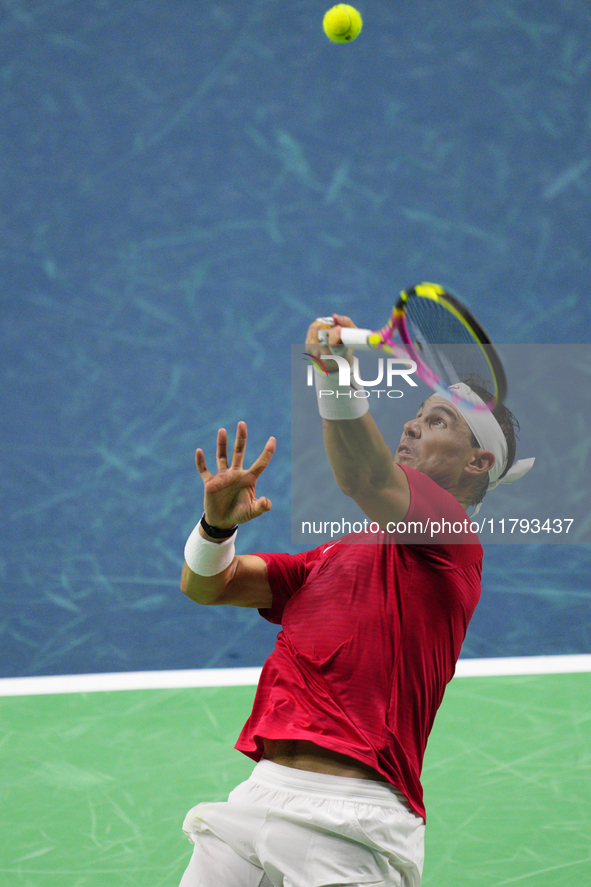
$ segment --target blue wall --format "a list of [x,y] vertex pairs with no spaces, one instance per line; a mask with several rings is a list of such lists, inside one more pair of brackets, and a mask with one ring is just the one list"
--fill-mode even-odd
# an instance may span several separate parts
[[[589,295],[591,13],[583,0],[530,3],[451,0],[359,3],[365,25],[355,44],[332,45],[321,30],[325,4],[308,0],[174,0],[92,0],[49,3],[14,0],[0,12],[0,205],[2,414],[1,674],[16,675],[262,664],[276,633],[253,612],[197,608],[177,590],[184,540],[200,514],[201,485],[192,461],[198,444],[212,456],[217,426],[248,420],[253,457],[271,433],[278,438],[278,451],[260,489],[274,500],[274,511],[240,530],[240,551],[295,550],[290,541],[290,476],[289,345],[303,341],[308,322],[329,310],[351,314],[360,325],[378,325],[400,287],[429,278],[446,284],[472,306],[498,343],[588,343],[591,332]],[[488,656],[589,652],[589,548],[584,546],[487,548],[483,600],[470,629],[463,655]]]

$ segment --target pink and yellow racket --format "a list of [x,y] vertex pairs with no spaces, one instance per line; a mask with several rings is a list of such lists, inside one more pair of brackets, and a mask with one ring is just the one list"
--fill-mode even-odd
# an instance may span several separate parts
[[[492,410],[496,403],[505,399],[507,392],[506,376],[499,356],[483,327],[463,304],[438,284],[422,283],[402,292],[386,325],[380,330],[341,328],[341,340],[345,346],[356,349],[390,353],[399,358],[405,355],[416,362],[418,375],[432,390],[452,401],[461,402],[473,408],[479,409],[456,394],[448,390],[450,386],[474,376],[478,377],[491,392],[492,398],[486,405]],[[327,331],[319,330],[319,339],[326,341]],[[393,341],[397,334],[400,342]]]

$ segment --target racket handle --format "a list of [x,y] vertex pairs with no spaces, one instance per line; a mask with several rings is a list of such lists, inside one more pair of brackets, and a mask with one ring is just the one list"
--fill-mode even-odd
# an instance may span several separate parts
[[[359,350],[374,350],[367,343],[368,338],[372,331],[368,329],[364,329],[341,327],[341,340],[344,346],[348,348],[355,348]],[[328,344],[328,329],[321,329],[317,331],[320,344]],[[332,318],[319,318],[317,319],[326,322],[330,322]]]
[[[412,372],[416,371],[416,364],[410,357],[404,345],[382,340],[379,344],[373,345],[368,342],[370,336],[376,333],[369,329],[364,329],[341,327],[341,340],[343,345],[331,346],[332,353],[345,355],[347,348],[365,351],[375,351],[392,355],[397,359],[408,363],[413,367]],[[319,329],[318,334],[319,344],[328,345],[328,329]],[[330,318],[319,318],[319,320],[330,321]]]
[[341,339],[344,345],[348,347],[355,348],[359,350],[373,350],[369,344],[368,346],[368,338],[373,331],[366,329],[350,328],[344,327],[341,330]]

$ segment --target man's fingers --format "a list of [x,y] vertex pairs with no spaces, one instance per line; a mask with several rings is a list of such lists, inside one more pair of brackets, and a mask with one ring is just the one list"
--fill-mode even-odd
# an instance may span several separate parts
[[318,330],[318,326],[316,322],[313,322],[309,327],[306,335],[305,344],[318,344],[318,336],[317,332]]
[[276,440],[274,437],[270,437],[265,446],[262,452],[249,469],[249,473],[258,478],[270,462],[276,447]]
[[333,324],[327,321],[317,319],[309,326],[305,342],[305,344],[319,344],[318,331],[321,329],[329,329]]
[[195,456],[195,461],[197,469],[204,483],[212,476],[208,469],[206,465],[204,453],[201,449],[197,449]]
[[352,328],[357,328],[356,324],[347,316],[342,315],[338,314],[333,314],[333,318],[337,326]]
[[271,500],[266,497],[261,497],[255,502],[254,517],[258,517],[264,513],[271,510],[272,506]]
[[237,427],[236,436],[233,451],[231,465],[232,469],[242,469],[244,458],[247,440],[247,427],[245,421],[239,421]]
[[341,334],[341,326],[339,325],[330,329],[328,335],[328,344],[332,346],[342,345]]
[[[331,353],[331,349],[340,346],[342,350],[333,352],[338,354],[343,352],[349,360],[353,352],[350,350],[345,353],[345,346],[342,345],[341,332],[341,327],[356,328],[356,326],[348,316],[333,313],[330,317],[322,318],[318,318],[310,325],[306,339],[306,344],[309,352],[312,356],[320,357],[324,354]],[[328,337],[327,344],[319,345],[319,330],[328,330]]]
[[227,468],[227,434],[226,429],[222,428],[218,430],[216,456],[216,461],[218,470]]

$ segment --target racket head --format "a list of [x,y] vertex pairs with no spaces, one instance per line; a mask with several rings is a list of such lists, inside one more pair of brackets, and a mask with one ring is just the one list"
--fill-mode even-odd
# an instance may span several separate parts
[[400,338],[412,359],[416,361],[419,375],[435,391],[453,402],[460,401],[474,409],[478,408],[449,390],[449,386],[476,376],[493,395],[485,408],[492,409],[507,396],[507,382],[502,362],[488,335],[480,323],[461,301],[437,284],[422,283],[402,291],[392,316]]

